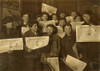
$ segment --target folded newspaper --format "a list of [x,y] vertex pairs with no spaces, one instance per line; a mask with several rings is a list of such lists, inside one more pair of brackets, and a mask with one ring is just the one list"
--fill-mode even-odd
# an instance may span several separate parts
[[48,60],[47,61],[49,64],[50,68],[54,71],[60,71],[59,66],[59,61],[58,57],[50,57],[46,59]]
[[69,55],[68,54],[65,61],[62,61],[70,68],[74,71],[83,71],[85,68],[87,64],[87,63],[84,62],[73,57]]

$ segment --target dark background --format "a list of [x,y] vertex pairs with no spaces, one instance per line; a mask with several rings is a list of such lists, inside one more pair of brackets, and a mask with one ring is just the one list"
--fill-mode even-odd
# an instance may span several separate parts
[[100,9],[100,0],[0,0],[0,28],[1,30],[1,26],[2,22],[1,24],[1,19],[2,15],[1,17],[2,13],[1,15],[2,11],[3,13],[2,8],[3,8],[1,2],[2,1],[19,1],[19,7],[20,15],[23,13],[28,13],[32,16],[31,17],[35,18],[35,16],[40,14],[41,12],[41,7],[42,3],[47,3],[45,4],[51,5],[55,7],[57,7],[58,10],[57,13],[58,14],[62,12],[65,12],[67,16],[68,14],[69,16],[72,11],[77,11],[81,13],[82,13],[86,10],[92,10],[92,11],[94,14],[94,16],[98,24],[99,24],[100,20],[99,21],[100,17],[100,11],[99,13]]
[[22,2],[22,13],[25,12],[29,12],[32,16],[33,14],[33,17],[41,12],[41,7],[42,3],[45,3],[51,5],[55,7],[57,7],[58,11],[57,13],[59,14],[60,12],[64,12],[68,15],[73,11],[79,11],[81,13],[85,11],[86,10],[92,10],[93,14],[94,12],[94,16],[95,16],[97,21],[99,21],[98,17],[99,19],[100,17],[100,11],[99,13],[100,9],[100,0],[21,0]]

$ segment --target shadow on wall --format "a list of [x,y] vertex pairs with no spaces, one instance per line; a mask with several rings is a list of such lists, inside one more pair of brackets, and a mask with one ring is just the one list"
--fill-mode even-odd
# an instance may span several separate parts
[[99,3],[97,12],[98,16],[97,14],[98,20],[99,26],[100,24],[100,5]]

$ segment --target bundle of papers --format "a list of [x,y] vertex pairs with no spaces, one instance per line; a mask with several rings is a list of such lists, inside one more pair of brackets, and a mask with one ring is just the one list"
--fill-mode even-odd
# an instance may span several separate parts
[[54,70],[55,71],[60,71],[59,66],[59,61],[58,57],[49,57],[51,58],[47,58],[47,61]]
[[65,64],[74,71],[83,71],[87,64],[88,63],[86,63],[75,58],[69,55],[67,55],[66,59]]
[[15,38],[13,39],[1,39],[0,42],[0,53],[2,53],[14,50],[23,50],[23,42],[22,38]]
[[43,36],[39,37],[26,37],[25,39],[27,48],[34,50],[37,49],[41,48],[48,45],[49,41],[49,36]]
[[76,28],[76,41],[79,42],[100,42],[100,26],[96,26],[92,25],[91,26],[87,25],[77,25]]
[[57,9],[57,8],[46,4],[44,3],[42,3],[42,12],[46,12],[50,15],[52,15],[54,12],[56,15]]

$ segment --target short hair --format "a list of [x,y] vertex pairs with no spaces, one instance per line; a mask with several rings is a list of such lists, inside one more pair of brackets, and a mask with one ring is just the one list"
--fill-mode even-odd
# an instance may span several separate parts
[[41,17],[41,15],[36,15],[35,18]]
[[58,31],[56,26],[52,24],[49,24],[45,27],[52,27],[54,30],[52,34],[57,34]]
[[53,15],[57,15],[56,16],[58,19],[58,15],[54,13],[50,16],[53,17]]
[[72,25],[70,24],[66,24],[63,26],[63,30],[64,32],[64,28],[67,26],[70,26],[71,30],[71,34],[73,30],[72,29]]
[[93,13],[91,10],[87,10],[83,12],[83,14],[87,14],[91,16]]
[[22,13],[21,16],[22,17],[27,14],[29,15],[29,13],[27,11],[26,13]]
[[82,22],[83,20],[83,19],[81,15],[78,15],[74,17],[74,20],[79,16]]
[[8,16],[3,19],[3,24],[6,24],[10,22],[13,22],[13,18],[10,16]]
[[60,20],[64,20],[67,25],[67,22],[65,18],[60,18],[58,21],[58,26],[60,21]]
[[42,12],[41,17],[45,14],[49,17],[49,14],[46,12]]

